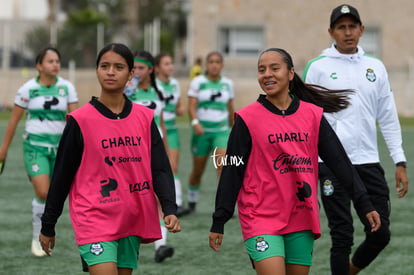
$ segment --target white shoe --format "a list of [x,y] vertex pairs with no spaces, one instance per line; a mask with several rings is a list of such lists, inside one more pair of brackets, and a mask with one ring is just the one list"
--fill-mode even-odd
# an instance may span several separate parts
[[39,241],[34,239],[32,239],[31,251],[33,255],[37,256],[38,257],[42,257],[47,255],[43,250],[41,246]]

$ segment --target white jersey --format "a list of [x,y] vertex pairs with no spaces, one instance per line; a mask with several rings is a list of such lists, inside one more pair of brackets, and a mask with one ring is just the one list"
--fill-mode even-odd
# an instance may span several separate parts
[[147,91],[140,88],[137,88],[128,98],[133,102],[144,106],[153,110],[154,112],[154,121],[155,121],[159,131],[159,132],[162,138],[163,134],[161,126],[161,116],[163,116],[164,103],[159,97],[154,87],[150,86]]
[[233,81],[228,78],[223,76],[216,82],[211,81],[204,75],[199,75],[192,80],[188,92],[188,96],[196,98],[198,101],[198,105],[196,115],[204,127],[205,131],[211,131],[224,130],[229,128],[228,117],[229,116],[227,106],[228,102],[234,98],[234,88]]
[[163,114],[163,118],[167,128],[175,128],[173,127],[176,117],[176,106],[178,101],[180,97],[181,90],[180,89],[179,83],[176,78],[170,77],[167,84],[156,78],[157,87],[162,93],[164,98],[165,106]]
[[319,57],[309,61],[304,71],[303,78],[306,83],[316,84],[331,89],[351,89],[355,91],[351,96],[351,105],[346,109],[336,113],[324,114],[341,141],[351,161],[354,165],[379,162],[379,157],[377,141],[377,132],[376,123],[378,123],[394,164],[406,160],[402,145],[401,130],[393,95],[389,82],[386,68],[379,59],[366,55],[360,46],[355,54],[340,54],[332,44],[332,47],[324,50]]
[[50,146],[57,146],[64,128],[69,104],[78,102],[77,93],[72,83],[65,79],[57,76],[56,83],[49,87],[39,84],[38,78],[34,78],[28,81],[20,87],[16,95],[14,103],[19,106],[27,110],[27,116],[25,128],[25,133],[24,137],[28,139],[31,144],[36,145],[49,147]]

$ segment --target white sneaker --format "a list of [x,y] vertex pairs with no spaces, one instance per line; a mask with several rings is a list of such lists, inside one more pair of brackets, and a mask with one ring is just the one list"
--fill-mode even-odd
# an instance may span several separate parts
[[47,255],[43,250],[41,246],[39,241],[34,239],[32,239],[31,251],[33,255],[37,256],[38,257],[42,257]]

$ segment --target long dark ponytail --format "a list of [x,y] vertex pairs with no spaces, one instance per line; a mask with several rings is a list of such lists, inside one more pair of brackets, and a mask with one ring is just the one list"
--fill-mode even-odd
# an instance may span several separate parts
[[[323,108],[325,112],[330,113],[337,112],[346,108],[350,105],[349,95],[355,91],[349,89],[339,90],[332,90],[318,85],[310,84],[305,83],[295,72],[293,80],[289,84],[289,89],[291,93],[295,95],[300,99],[304,101],[312,103]],[[260,57],[263,53],[272,51],[280,53],[287,65],[289,70],[294,67],[292,58],[288,52],[282,49],[278,48],[269,48],[261,53]]]
[[164,97],[163,95],[158,88],[156,82],[156,77],[154,65],[155,65],[155,59],[152,55],[152,54],[146,51],[143,50],[135,52],[135,57],[141,59],[142,59],[150,63],[153,68],[153,69],[150,75],[151,86],[153,86],[160,100],[164,101]]

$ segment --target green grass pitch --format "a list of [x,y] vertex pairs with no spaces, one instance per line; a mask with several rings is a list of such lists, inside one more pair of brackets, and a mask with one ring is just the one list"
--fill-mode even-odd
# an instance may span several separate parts
[[[23,122],[21,122],[9,151],[6,168],[0,180],[0,274],[88,274],[81,271],[81,264],[79,254],[75,244],[73,230],[70,222],[67,201],[63,213],[58,222],[56,229],[56,245],[51,258],[37,258],[31,255],[30,249],[32,229],[31,222],[31,202],[33,195],[33,189],[26,176],[23,165],[22,156],[21,135],[23,131]],[[221,252],[216,253],[208,247],[208,237],[214,205],[215,190],[217,182],[215,171],[210,159],[203,177],[199,204],[195,214],[181,218],[182,232],[168,235],[168,244],[175,248],[175,255],[161,263],[154,262],[154,244],[141,245],[138,267],[132,274],[171,274],[188,275],[235,274],[239,275],[254,274],[243,243],[237,215],[226,224]],[[392,234],[391,242],[379,256],[362,274],[399,274],[404,275],[414,274],[414,213],[413,192],[412,188],[404,199],[398,199],[395,190],[394,167],[380,136],[380,149],[382,161],[391,192],[392,214],[391,212]],[[326,219],[322,209],[321,218],[322,237],[315,242],[311,275],[329,274],[329,254],[330,242]],[[181,153],[179,173],[183,187],[183,197],[185,202],[189,172],[192,167],[190,149],[190,131],[187,123],[183,122],[180,127],[181,145]],[[414,155],[414,130],[411,120],[403,121],[403,130],[404,146],[408,160],[408,180],[414,180],[413,163],[410,157]],[[355,217],[355,243],[359,243],[363,235],[362,227]],[[0,123],[0,137],[2,141],[7,121],[3,119]]]

